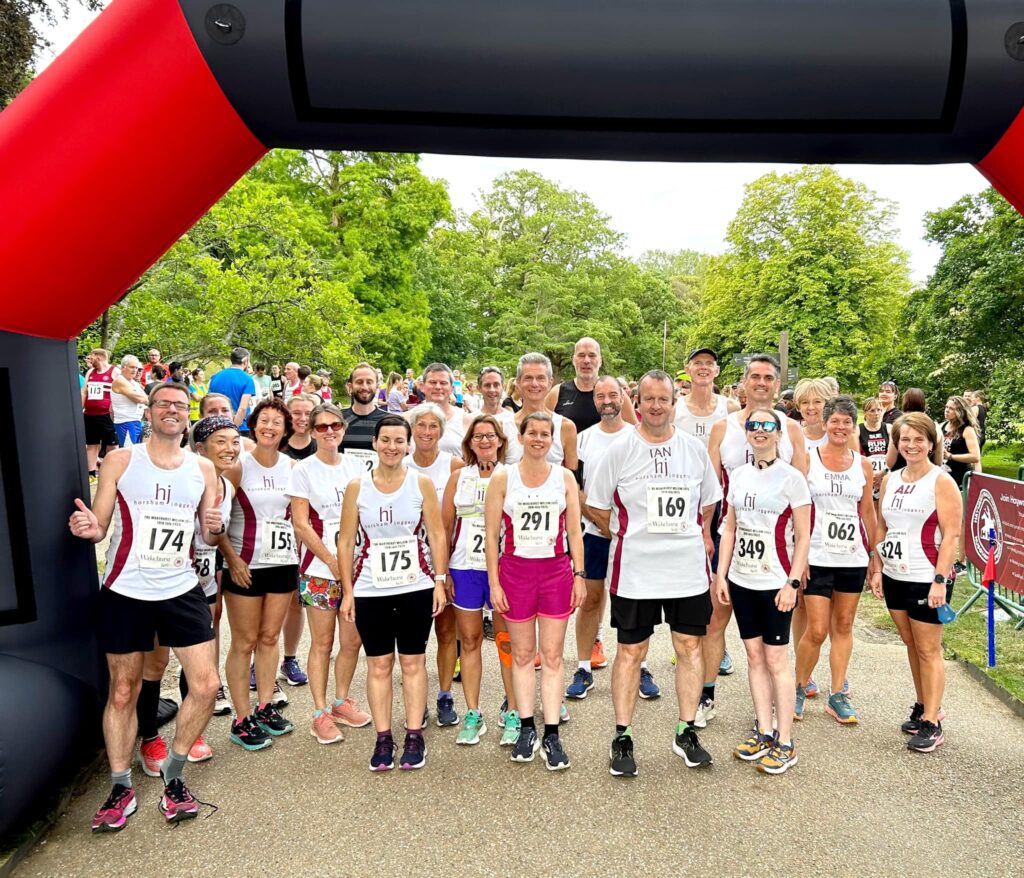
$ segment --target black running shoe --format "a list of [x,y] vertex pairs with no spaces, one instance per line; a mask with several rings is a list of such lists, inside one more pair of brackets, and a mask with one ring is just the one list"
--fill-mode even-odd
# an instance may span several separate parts
[[533,761],[535,753],[540,749],[540,742],[534,727],[525,727],[521,729],[519,737],[514,746],[510,757],[512,761],[521,762],[529,762]]
[[901,731],[905,734],[912,735],[916,735],[920,729],[920,722],[923,715],[923,704],[916,702],[912,708],[909,719],[901,725]]
[[422,734],[414,732],[407,732],[405,739],[403,751],[398,767],[403,770],[415,770],[424,767],[426,763],[426,748]]
[[935,723],[922,719],[920,723],[920,728],[907,744],[908,749],[924,753],[932,752],[944,743],[944,737],[941,722]]
[[247,750],[252,751],[259,750],[271,746],[272,739],[255,720],[254,716],[247,716],[232,724],[229,736],[230,740]]
[[485,617],[483,620],[483,630],[484,638],[493,641],[495,637],[493,622],[491,618]]
[[549,771],[556,771],[570,768],[570,761],[562,746],[559,736],[556,734],[548,734],[543,741],[543,746],[546,756],[546,766]]
[[610,761],[609,771],[612,776],[621,777],[635,777],[639,773],[633,753],[633,742],[632,735],[628,732],[617,736],[612,740],[609,757]]
[[673,751],[684,760],[687,767],[692,768],[706,767],[712,765],[712,757],[700,744],[695,730],[692,726],[688,726],[680,732],[678,730],[673,743]]
[[270,704],[257,709],[253,715],[259,727],[272,736],[278,736],[286,734],[294,730],[294,724],[281,715],[277,708]]

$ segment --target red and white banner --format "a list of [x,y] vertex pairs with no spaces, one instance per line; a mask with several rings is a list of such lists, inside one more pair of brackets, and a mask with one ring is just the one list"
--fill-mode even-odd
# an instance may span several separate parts
[[988,557],[990,528],[995,530],[995,582],[1003,587],[1024,595],[1024,482],[988,475],[971,473],[969,480],[964,531],[967,557],[978,570],[984,570]]

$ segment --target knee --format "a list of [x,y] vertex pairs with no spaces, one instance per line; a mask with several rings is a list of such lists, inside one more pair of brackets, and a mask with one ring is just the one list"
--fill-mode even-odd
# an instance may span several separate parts
[[401,670],[404,676],[410,676],[421,672],[425,673],[425,659],[421,656],[413,656],[399,655]]
[[746,652],[748,663],[748,667],[750,671],[764,669],[766,666],[770,668],[770,663],[760,642],[747,648]]
[[473,631],[471,632],[463,632],[460,636],[462,647],[462,651],[463,655],[469,652],[477,652],[480,650],[483,638],[481,631]]
[[391,678],[393,666],[393,661],[389,661],[385,660],[380,660],[368,661],[367,666],[367,672],[368,676],[378,680]]
[[843,616],[838,616],[833,619],[831,625],[831,634],[846,637],[852,634],[854,620],[854,616],[848,616],[844,614]]
[[114,709],[120,711],[130,710],[136,702],[141,686],[141,680],[135,681],[125,678],[123,679],[111,680],[109,688],[108,703]]
[[690,661],[701,655],[702,639],[695,637],[688,637],[682,638],[676,637],[674,640],[674,646],[678,658]]
[[920,661],[928,663],[937,663],[942,662],[943,658],[941,643],[936,644],[930,643],[915,642],[915,648]]
[[258,646],[267,649],[278,649],[280,631],[265,630],[260,630],[258,637]]
[[600,589],[588,589],[583,602],[580,608],[581,612],[597,612],[601,607],[604,594],[604,587],[602,582]]
[[625,644],[619,643],[617,647],[615,662],[619,664],[620,660],[624,666],[639,666],[644,652],[644,644]]
[[560,646],[544,647],[542,646],[540,651],[543,665],[545,667],[557,670],[561,669],[563,664],[563,651]]
[[455,643],[456,637],[456,628],[454,624],[443,615],[438,617],[435,623],[435,632],[438,644],[450,645]]
[[789,659],[786,651],[780,648],[774,649],[770,652],[763,653],[763,661],[771,675],[775,676],[787,672],[789,668]]
[[513,661],[517,667],[533,667],[535,655],[535,647],[521,645],[517,646],[513,643],[512,650]]
[[236,654],[247,656],[251,655],[256,648],[257,644],[257,639],[256,635],[249,635],[232,632],[230,647],[230,651]]
[[329,630],[325,633],[317,633],[311,637],[311,643],[312,651],[321,655],[329,655],[332,649],[334,639],[332,630]]
[[216,670],[212,668],[201,673],[196,673],[194,669],[192,676],[188,678],[188,697],[194,698],[199,702],[213,704],[220,684]]
[[805,641],[817,647],[822,645],[828,635],[828,631],[827,627],[817,624],[809,623],[801,639],[801,643]]

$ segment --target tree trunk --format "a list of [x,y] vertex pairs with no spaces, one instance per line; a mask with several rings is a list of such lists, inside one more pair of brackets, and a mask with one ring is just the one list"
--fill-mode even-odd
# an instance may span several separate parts
[[109,350],[108,346],[109,332],[109,309],[105,309],[101,317],[101,330],[100,347]]

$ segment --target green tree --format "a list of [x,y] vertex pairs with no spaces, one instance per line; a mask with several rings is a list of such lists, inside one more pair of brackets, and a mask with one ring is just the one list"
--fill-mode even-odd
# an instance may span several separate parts
[[749,184],[739,211],[728,227],[726,254],[708,260],[702,311],[690,338],[725,352],[776,350],[780,331],[790,331],[790,362],[808,376],[834,375],[845,389],[858,393],[874,385],[892,346],[897,322],[910,286],[906,253],[893,243],[892,207],[861,184],[845,178],[829,167],[809,166],[787,174],[770,173]]

